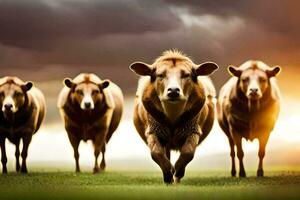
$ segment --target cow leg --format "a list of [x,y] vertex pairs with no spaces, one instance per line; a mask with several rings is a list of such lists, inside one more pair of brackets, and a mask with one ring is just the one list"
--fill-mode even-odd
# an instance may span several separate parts
[[171,155],[170,148],[166,148],[166,156],[170,161]]
[[259,164],[257,172],[257,176],[259,177],[263,177],[264,176],[263,165],[263,160],[265,156],[265,151],[266,145],[268,141],[269,137],[269,134],[265,134],[264,136],[259,138],[259,150],[258,154],[259,158]]
[[26,136],[22,138],[23,143],[23,147],[21,155],[22,158],[21,173],[28,173],[26,161],[27,158],[29,145],[31,141],[32,137],[32,135],[26,135]]
[[181,179],[184,175],[185,173],[185,169],[187,165],[194,157],[195,151],[197,146],[199,142],[199,136],[198,134],[194,134],[190,136],[186,139],[186,140],[180,151],[180,155],[178,160],[176,161],[175,166],[175,181],[179,183]]
[[102,155],[102,159],[100,164],[100,168],[101,170],[105,170],[106,166],[105,157],[106,146],[105,143],[102,147],[101,153]]
[[94,142],[94,149],[95,163],[93,171],[95,173],[99,173],[100,169],[99,165],[98,164],[98,158],[100,154],[100,150],[101,151],[103,146],[106,144],[104,144],[105,134],[106,136],[105,132],[100,132],[102,133],[99,133],[93,142]]
[[231,172],[232,177],[235,177],[236,176],[236,172],[235,157],[235,145],[233,139],[230,137],[228,137],[229,142],[230,146],[230,153],[232,165]]
[[94,166],[93,171],[94,174],[99,173],[100,169],[98,165],[98,159],[100,152],[100,147],[95,145],[94,143],[94,150],[95,162]]
[[2,168],[2,172],[3,174],[7,174],[7,165],[6,167],[7,163],[7,158],[5,144],[5,138],[1,138],[0,140],[1,150],[1,156]]
[[20,155],[20,147],[19,149],[20,143],[20,139],[19,137],[16,141],[15,145],[16,149],[15,151],[16,163],[16,171],[17,173],[20,172],[20,163],[19,159]]
[[147,142],[150,149],[152,159],[159,165],[163,173],[164,182],[168,184],[172,184],[174,182],[173,178],[173,174],[174,170],[172,165],[169,159],[167,158],[166,154],[165,149],[160,143],[157,138],[154,134],[149,134],[148,139],[147,137]]
[[81,141],[72,134],[68,134],[69,138],[69,140],[73,148],[75,161],[76,165],[76,168],[75,172],[78,173],[80,172],[79,159],[79,153],[78,149],[80,142]]
[[242,137],[238,135],[238,133],[234,134],[234,141],[237,147],[237,156],[239,160],[240,169],[239,174],[240,177],[246,177],[246,173],[245,171],[243,162],[244,154],[242,147]]

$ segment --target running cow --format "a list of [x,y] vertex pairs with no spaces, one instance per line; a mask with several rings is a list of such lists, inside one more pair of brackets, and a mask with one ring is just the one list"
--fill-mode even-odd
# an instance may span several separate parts
[[261,61],[250,60],[238,67],[229,66],[228,71],[233,76],[223,87],[220,92],[217,106],[218,112],[218,120],[221,127],[227,136],[228,138],[231,150],[232,167],[231,172],[232,176],[236,176],[235,157],[235,145],[237,148],[237,155],[240,166],[239,177],[246,177],[243,161],[244,153],[242,147],[242,138],[252,141],[257,138],[259,142],[259,164],[257,174],[259,177],[264,175],[263,166],[263,160],[265,156],[265,150],[270,134],[273,129],[279,114],[280,104],[280,92],[276,82],[275,76],[277,76],[280,71],[280,67],[275,67],[271,68]]
[[[80,172],[79,161],[79,153],[78,148],[81,140],[85,141],[89,140],[93,140],[94,149],[95,163],[93,172],[97,174],[100,170],[104,170],[106,166],[105,159],[105,152],[106,144],[110,139],[112,135],[117,128],[120,122],[123,110],[123,96],[120,88],[112,82],[108,80],[102,80],[94,74],[83,73],[79,75],[73,80],[66,78],[64,81],[65,86],[59,95],[58,106],[60,110],[70,142],[74,150],[74,155],[76,163],[76,172]],[[98,158],[101,151],[102,155],[102,160],[99,168],[98,164]]]
[[[6,153],[5,142],[6,138],[16,146],[15,156],[16,158],[16,172],[27,173],[27,168],[26,161],[28,153],[28,149],[33,135],[38,131],[44,118],[45,114],[45,100],[43,95],[41,91],[35,87],[34,87],[32,82],[24,82],[16,77],[5,77],[0,79],[0,138],[1,152],[2,172],[7,174],[7,158]],[[21,155],[22,159],[22,164],[19,163],[20,151],[19,146],[22,139],[23,147]]]
[[[213,73],[219,67],[214,63],[208,62],[198,65],[185,55],[177,51],[166,51],[151,65],[140,62],[136,62],[131,65],[130,69],[140,76],[135,102],[134,115],[134,123],[137,130],[141,137],[146,143],[150,150],[152,158],[160,167],[163,173],[164,182],[169,184],[174,182],[173,176],[175,176],[175,181],[178,182],[183,178],[187,164],[193,159],[196,148],[208,135],[213,125],[214,117],[214,108],[213,99],[215,95],[215,90],[211,80],[207,76]],[[180,156],[174,167],[170,161],[170,150],[176,150],[180,151]]]

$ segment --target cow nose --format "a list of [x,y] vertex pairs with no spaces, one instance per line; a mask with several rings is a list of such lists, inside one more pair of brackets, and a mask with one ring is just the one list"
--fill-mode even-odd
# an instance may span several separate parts
[[8,103],[4,105],[4,108],[7,110],[11,110],[13,106],[12,104]]
[[91,103],[89,102],[85,102],[85,106],[87,109],[91,108]]
[[258,92],[258,88],[250,88],[251,95],[252,94],[257,94]]
[[178,88],[168,88],[167,94],[169,98],[178,98],[180,94],[180,89]]

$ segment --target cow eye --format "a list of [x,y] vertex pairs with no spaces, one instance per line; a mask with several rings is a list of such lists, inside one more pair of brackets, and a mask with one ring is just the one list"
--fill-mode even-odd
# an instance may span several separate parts
[[262,83],[266,83],[267,81],[267,79],[265,78],[260,78],[260,82]]
[[157,77],[160,78],[164,78],[164,74],[157,74]]
[[99,93],[101,91],[97,90],[93,90],[92,93],[92,95],[95,95]]
[[188,73],[183,73],[181,77],[184,78],[189,78],[190,76],[190,74]]
[[75,94],[82,95],[83,95],[83,91],[79,90],[74,91],[77,93]]
[[4,92],[0,92],[0,97],[4,97]]
[[250,80],[249,79],[248,77],[244,77],[246,78],[242,78],[242,82],[245,83],[246,83]]
[[14,95],[15,97],[19,97],[23,94],[19,92],[15,92]]

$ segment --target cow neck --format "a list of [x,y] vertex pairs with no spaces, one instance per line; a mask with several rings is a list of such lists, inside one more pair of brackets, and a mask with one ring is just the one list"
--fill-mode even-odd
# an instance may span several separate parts
[[[198,116],[205,102],[205,99],[201,101],[197,101],[195,100],[190,103],[186,103],[189,105],[186,105],[187,110],[181,115],[175,123],[171,123],[169,119],[167,117],[162,110],[162,106],[157,95],[155,91],[153,89],[153,92],[151,96],[151,98],[147,97],[143,97],[142,101],[144,106],[147,111],[155,121],[159,122],[159,123],[168,127],[171,129],[176,129],[176,127],[179,127]],[[194,97],[196,96],[196,94],[194,94],[189,97],[188,102],[192,99],[198,99]]]

